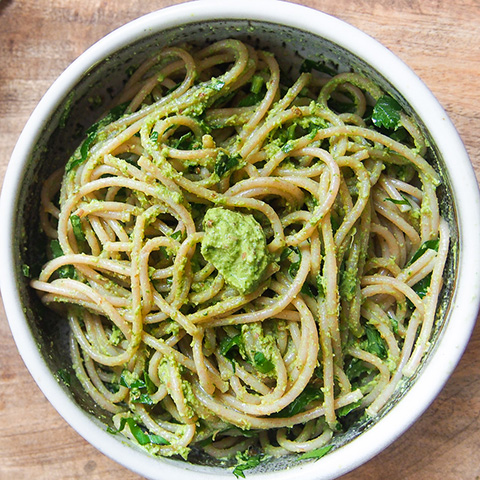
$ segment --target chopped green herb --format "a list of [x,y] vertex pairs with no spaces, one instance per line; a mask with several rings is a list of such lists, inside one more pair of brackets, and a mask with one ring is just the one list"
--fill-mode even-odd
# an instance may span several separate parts
[[239,165],[239,161],[240,157],[239,155],[235,156],[230,156],[226,153],[221,150],[217,156],[217,159],[215,164],[214,171],[218,176],[220,178],[224,177],[228,172]]
[[431,249],[438,252],[439,244],[439,239],[431,239],[433,240],[428,240],[423,243],[416,252],[407,264],[406,266],[408,266],[412,264],[417,260],[429,249]]
[[170,236],[171,238],[180,242],[183,240],[183,232],[181,230],[177,230],[179,231],[173,232]]
[[286,407],[279,412],[278,416],[283,417],[290,417],[295,415],[303,411],[307,405],[316,400],[322,399],[323,395],[322,391],[318,388],[314,387],[308,384],[301,394],[297,397]]
[[227,337],[222,340],[220,344],[220,353],[227,358],[231,359],[231,354],[229,355],[230,350],[235,346],[239,347],[243,346],[243,341],[242,336],[243,335],[239,334],[232,337]]
[[176,141],[173,145],[173,148],[182,150],[189,150],[194,149],[195,143],[195,139],[192,131],[189,131],[183,135],[178,139]]
[[25,264],[23,264],[22,267],[22,272],[25,277],[30,278],[30,269],[29,265]]
[[316,298],[316,296],[313,290],[311,289],[313,288],[309,283],[305,282],[302,286],[301,289],[301,293],[302,293],[312,298]]
[[245,478],[245,470],[257,467],[261,462],[261,455],[249,456],[247,452],[237,455],[238,462],[233,471],[233,474],[238,478]]
[[264,354],[261,352],[255,352],[254,357],[254,363],[258,370],[262,373],[267,373],[274,369],[274,365],[272,361],[266,358]]
[[252,77],[251,88],[251,92],[255,94],[259,94],[264,84],[264,80],[262,76],[260,75],[255,75]]
[[146,433],[139,427],[133,418],[129,417],[122,417],[118,431],[121,432],[127,424],[132,434],[137,441],[141,446],[146,445],[150,443],[158,445],[170,445],[170,442],[158,435]]
[[157,142],[158,140],[158,131],[153,130],[150,134],[150,138],[153,142]]
[[146,386],[145,382],[143,380],[135,378],[132,373],[127,370],[123,370],[119,381],[120,385],[124,386],[128,388],[145,388]]
[[285,247],[282,251],[280,255],[280,262],[284,260],[290,256],[290,254],[294,251],[289,247]]
[[387,350],[383,339],[377,329],[372,325],[368,324],[365,325],[365,329],[367,337],[367,344],[365,348],[368,352],[372,353],[383,359],[387,357]]
[[305,59],[302,63],[300,67],[300,74],[305,72],[309,73],[314,70],[333,76],[337,73],[334,69],[329,67],[325,64],[321,62],[309,59]]
[[137,403],[149,405],[153,405],[154,403],[153,401],[148,394],[141,393],[137,398],[133,398],[132,401],[133,403]]
[[[75,268],[71,265],[64,265],[57,270],[58,276],[61,278],[70,278],[72,279],[76,277]],[[63,251],[58,240],[56,238],[50,242],[50,249],[52,253],[53,258],[57,258],[64,255]]]
[[57,378],[61,380],[67,387],[70,387],[71,385],[71,380],[70,373],[65,369],[59,369],[56,373]]
[[391,130],[395,130],[399,126],[401,107],[397,101],[388,95],[383,95],[377,100],[372,113],[372,120],[375,126],[380,128],[382,127]]
[[422,298],[426,296],[431,283],[431,274],[428,274],[428,275],[414,285],[412,288],[417,294],[420,298]]
[[77,215],[70,215],[70,220],[75,238],[76,238],[77,242],[81,243],[86,242],[86,238],[84,233],[83,231],[81,218]]
[[302,256],[298,247],[292,247],[292,248],[299,256],[298,260],[294,262],[292,262],[288,270],[289,275],[293,278],[296,276],[301,263],[302,257]]
[[154,384],[146,370],[144,373],[144,380],[146,388],[148,394],[153,394],[157,389],[156,385]]
[[402,195],[402,200],[395,199],[391,198],[385,198],[384,201],[388,201],[394,204],[399,205],[403,205],[410,206],[410,202]]
[[305,453],[298,458],[298,460],[310,459],[313,458],[317,460],[321,458],[329,452],[333,447],[333,445],[326,445],[328,446],[321,447]]
[[124,114],[129,102],[125,102],[114,107],[110,111],[105,117],[94,124],[86,130],[86,137],[79,149],[70,159],[66,166],[66,171],[67,173],[77,166],[85,162],[88,156],[88,153],[90,148],[96,139],[98,131],[104,126],[110,124],[119,118]]
[[361,405],[362,401],[360,400],[347,405],[336,410],[336,413],[337,417],[343,417],[349,414],[349,413],[357,408]]

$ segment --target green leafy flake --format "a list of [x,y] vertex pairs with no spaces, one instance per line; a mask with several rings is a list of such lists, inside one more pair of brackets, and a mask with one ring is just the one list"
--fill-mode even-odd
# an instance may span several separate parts
[[296,254],[297,253],[299,257],[297,261],[291,263],[291,264],[288,270],[289,275],[293,278],[296,276],[301,263],[302,257],[300,250],[296,247],[292,247],[292,248]]
[[347,415],[354,410],[360,406],[362,402],[360,399],[359,401],[351,403],[352,404],[346,405],[336,410],[336,413],[337,417],[343,417]]
[[290,247],[285,247],[282,251],[280,255],[280,262],[288,258],[293,251]]
[[128,388],[145,388],[146,386],[145,382],[142,379],[132,378],[132,373],[127,370],[123,370],[119,381],[120,385],[124,386]]
[[232,337],[227,337],[222,340],[220,344],[220,353],[227,358],[231,359],[232,358],[232,354],[228,353],[236,346],[237,347],[242,347],[243,345],[243,341],[242,336],[243,335],[239,334]]
[[147,372],[145,370],[144,375],[144,380],[146,388],[148,394],[154,394],[157,389],[156,385],[154,383],[151,379]]
[[385,359],[387,356],[387,350],[383,339],[378,331],[374,326],[369,324],[365,325],[365,329],[367,337],[367,344],[365,348],[367,351],[378,356],[380,358]]
[[251,92],[255,94],[259,94],[264,84],[264,80],[262,76],[260,75],[255,75],[252,77],[251,86]]
[[333,76],[337,73],[334,69],[321,62],[309,59],[305,59],[302,63],[300,67],[300,73],[305,73],[303,72],[309,73],[313,70]]
[[265,357],[265,355],[261,352],[255,352],[254,357],[254,363],[256,367],[260,372],[265,374],[273,370],[274,369],[274,365],[272,361]]
[[83,231],[81,218],[77,215],[71,215],[70,218],[70,222],[72,226],[73,232],[77,242],[82,243],[86,242],[86,238],[84,233]]
[[157,142],[158,141],[158,137],[159,135],[158,131],[153,130],[150,134],[150,138],[153,142]]
[[103,127],[113,122],[119,118],[124,114],[129,102],[126,102],[113,107],[105,117],[88,128],[86,132],[86,137],[79,149],[70,159],[66,166],[66,173],[70,172],[72,169],[86,161],[90,148],[96,139],[99,130]]
[[298,460],[312,459],[316,459],[317,460],[321,458],[329,452],[333,447],[333,445],[326,445],[326,446],[315,449],[305,453],[298,458]]
[[67,369],[59,369],[56,373],[57,378],[63,382],[67,387],[70,387],[71,385],[71,379],[70,374]]
[[23,264],[22,267],[22,271],[23,275],[27,278],[30,278],[30,269],[29,265],[25,264]]
[[313,288],[309,283],[305,282],[302,286],[301,289],[301,293],[308,296],[312,298],[316,298],[315,291],[314,293]]
[[372,121],[376,127],[385,128],[389,130],[395,130],[399,126],[401,107],[397,101],[388,95],[382,95],[377,101],[373,109],[372,116]]
[[414,285],[412,288],[417,294],[420,298],[422,298],[426,296],[431,283],[431,274],[428,274],[428,275]]
[[134,400],[133,403],[137,403],[149,405],[153,405],[154,403],[150,396],[148,394],[142,393],[139,397]]
[[158,445],[170,445],[170,442],[158,435],[146,433],[137,424],[133,418],[129,417],[122,417],[118,431],[121,432],[127,424],[132,434],[139,444],[143,446],[150,443]]
[[238,478],[245,478],[245,470],[251,469],[257,467],[261,463],[262,459],[261,455],[249,456],[246,452],[242,454],[238,455],[237,454],[238,462],[234,469],[232,473]]
[[399,205],[403,205],[410,206],[410,203],[407,198],[402,195],[402,200],[390,198],[385,198],[384,201],[388,201],[394,204]]
[[433,240],[428,240],[423,243],[416,252],[407,264],[406,266],[408,266],[412,264],[417,260],[429,249],[431,249],[438,252],[439,244],[439,239],[431,239]]
[[[64,265],[57,270],[57,273],[60,278],[68,278],[72,279],[76,277],[75,268],[71,265]],[[58,240],[55,239],[50,242],[50,248],[53,258],[57,258],[64,255],[63,251]]]
[[278,416],[283,417],[290,417],[295,415],[303,411],[307,405],[316,400],[323,399],[323,394],[320,389],[310,385],[308,385],[299,396],[294,399],[290,404],[279,412]]
[[171,238],[180,242],[184,241],[183,240],[183,232],[180,230],[173,232],[170,236]]
[[238,166],[240,162],[240,155],[231,156],[221,150],[217,155],[217,159],[215,164],[214,171],[217,175],[220,178],[224,177],[228,172]]

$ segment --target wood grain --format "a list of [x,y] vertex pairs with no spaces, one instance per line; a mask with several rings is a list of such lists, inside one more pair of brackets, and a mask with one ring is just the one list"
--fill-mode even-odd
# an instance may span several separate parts
[[[360,28],[387,46],[415,70],[440,101],[453,121],[465,143],[479,180],[480,171],[480,2],[476,0],[443,1],[439,0],[306,0],[298,2],[334,15]],[[161,0],[119,2],[111,0],[0,0],[0,176],[2,180],[13,147],[30,113],[51,83],[84,50],[111,30],[145,13],[180,2]],[[132,480],[140,478],[99,453],[72,430],[49,404],[33,381],[18,354],[2,310],[0,314],[0,480],[49,479]],[[457,369],[437,399],[415,425],[391,446],[371,461],[341,479],[346,480],[451,480],[480,479],[480,330],[479,324]]]

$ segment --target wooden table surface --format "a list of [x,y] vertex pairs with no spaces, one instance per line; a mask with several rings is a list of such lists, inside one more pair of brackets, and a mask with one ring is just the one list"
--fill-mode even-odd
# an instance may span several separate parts
[[[299,2],[334,15],[360,28],[387,46],[415,70],[438,98],[457,127],[480,179],[480,0],[305,0]],[[179,2],[174,0],[0,0],[0,176],[2,180],[13,147],[27,119],[44,92],[61,72],[90,45],[115,28],[146,13]],[[49,479],[132,480],[140,478],[99,453],[68,426],[46,400],[30,376],[17,352],[3,310],[0,306],[0,480]],[[346,480],[480,480],[480,327],[479,323],[458,367],[437,399],[416,424],[391,446],[371,461],[341,479]]]

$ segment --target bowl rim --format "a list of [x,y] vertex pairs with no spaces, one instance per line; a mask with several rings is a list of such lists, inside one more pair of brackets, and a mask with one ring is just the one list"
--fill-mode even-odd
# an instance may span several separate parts
[[474,244],[480,236],[480,197],[474,171],[464,146],[450,119],[428,88],[406,64],[372,37],[346,22],[313,8],[280,0],[243,0],[196,0],[174,5],[144,15],[114,30],[95,43],[76,59],[55,81],[42,98],[28,120],[13,151],[4,179],[0,203],[3,214],[0,221],[0,261],[5,267],[0,283],[5,309],[12,333],[23,361],[41,390],[60,415],[83,437],[100,451],[129,469],[149,478],[165,478],[172,473],[186,480],[193,471],[199,480],[210,478],[212,474],[220,478],[231,479],[231,472],[192,465],[163,460],[159,471],[159,460],[132,448],[99,428],[100,423],[79,408],[54,378],[41,356],[23,313],[16,281],[14,251],[15,206],[20,191],[19,187],[26,163],[40,134],[50,115],[85,72],[109,55],[129,44],[171,27],[202,21],[232,19],[248,19],[284,25],[320,36],[341,46],[363,60],[391,82],[423,121],[443,155],[457,204],[469,206],[456,211],[459,233],[458,271],[462,272],[455,288],[455,298],[450,307],[449,320],[429,362],[424,366],[420,381],[415,382],[398,404],[377,423],[353,440],[322,458],[321,472],[315,463],[300,464],[287,470],[248,475],[252,480],[274,476],[279,480],[295,478],[307,480],[336,478],[366,462],[388,446],[415,422],[442,389],[463,354],[476,321],[480,300],[480,252]]

